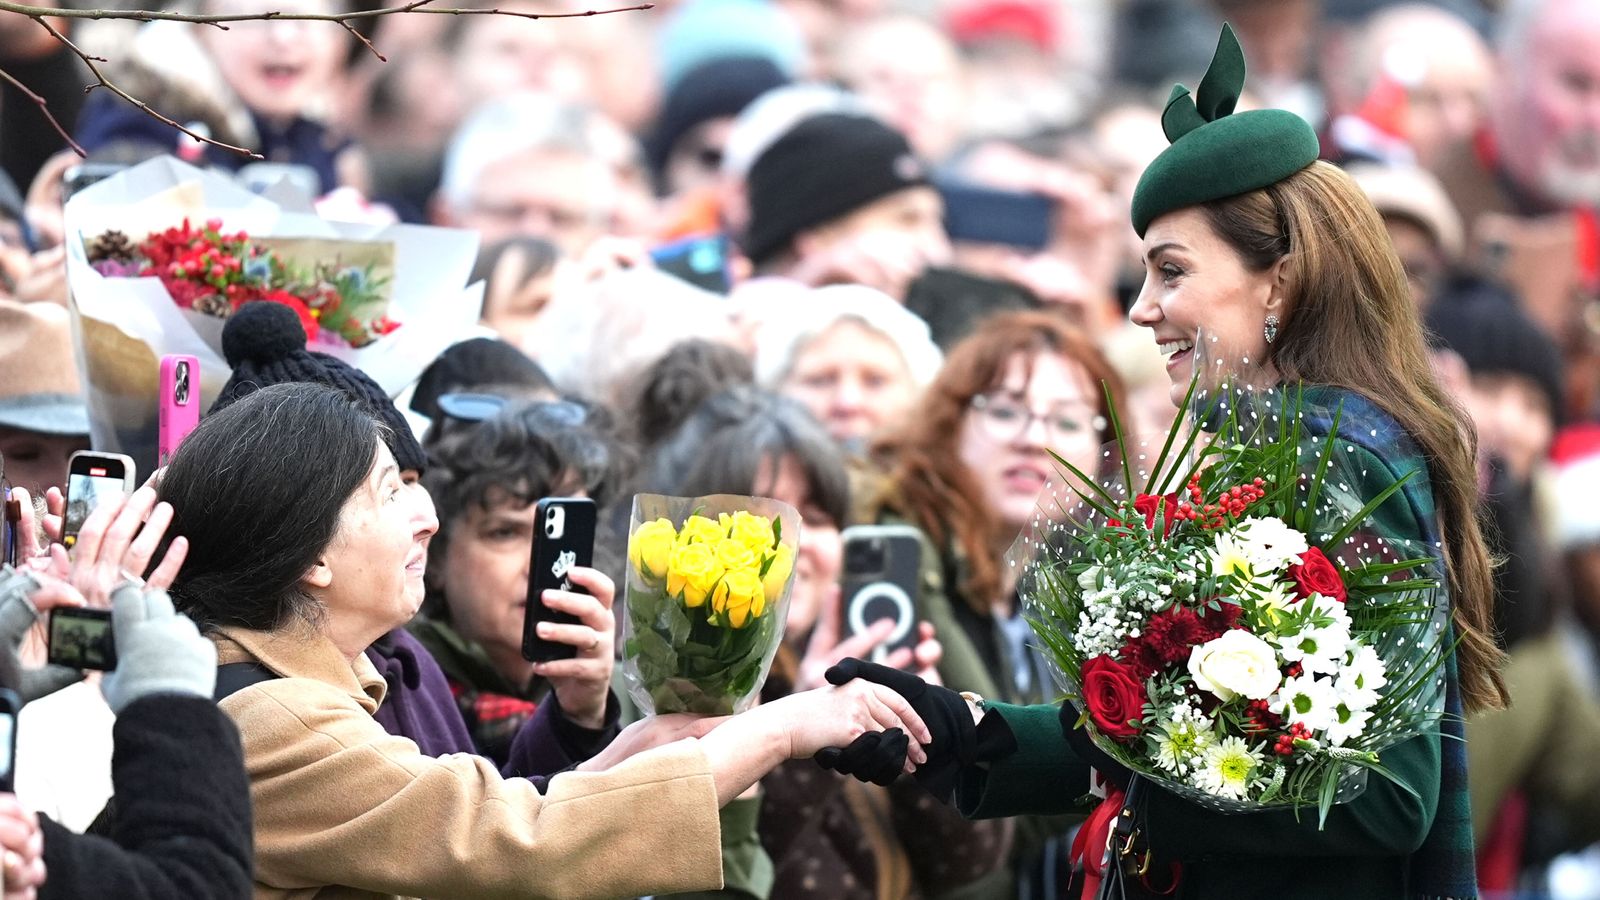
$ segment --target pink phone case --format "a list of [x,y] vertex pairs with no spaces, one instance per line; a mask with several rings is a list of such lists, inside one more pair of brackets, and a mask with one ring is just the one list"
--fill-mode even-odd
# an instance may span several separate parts
[[160,375],[158,466],[164,466],[168,464],[181,443],[198,424],[200,413],[199,367],[197,358],[190,355],[169,354],[162,357]]

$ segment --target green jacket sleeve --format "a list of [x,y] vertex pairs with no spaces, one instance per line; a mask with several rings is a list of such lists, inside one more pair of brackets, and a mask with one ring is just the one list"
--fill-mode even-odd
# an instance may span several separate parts
[[1014,754],[988,765],[967,768],[957,789],[956,803],[963,814],[971,818],[990,818],[1021,815],[1055,815],[1073,811],[1088,792],[1089,767],[1073,755],[1062,734],[1058,707],[1051,705],[1020,706],[992,702],[984,704],[1003,718],[1017,740],[1018,748]]

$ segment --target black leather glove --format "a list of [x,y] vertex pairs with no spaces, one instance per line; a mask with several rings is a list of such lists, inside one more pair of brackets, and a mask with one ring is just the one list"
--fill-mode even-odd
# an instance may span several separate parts
[[856,777],[861,781],[887,787],[902,773],[909,746],[909,737],[900,728],[892,728],[882,732],[865,732],[845,748],[826,747],[815,754],[814,758],[823,768]]
[[[825,678],[830,684],[841,685],[858,678],[886,686],[904,697],[928,727],[932,740],[925,748],[928,759],[916,769],[915,778],[940,801],[948,803],[953,795],[961,768],[975,762],[977,752],[977,731],[969,705],[957,692],[928,683],[909,672],[848,657],[826,671]],[[861,772],[851,771],[858,779],[867,780]]]
[[1126,791],[1132,772],[1096,746],[1086,728],[1076,725],[1082,713],[1069,700],[1061,705],[1060,718],[1066,742],[1077,757],[1100,773],[1103,779]]

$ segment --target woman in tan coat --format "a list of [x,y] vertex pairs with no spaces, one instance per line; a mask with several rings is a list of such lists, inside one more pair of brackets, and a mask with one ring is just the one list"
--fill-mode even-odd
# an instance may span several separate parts
[[[718,887],[721,879],[717,809],[784,760],[850,742],[864,732],[899,727],[921,741],[927,729],[900,697],[869,684],[800,694],[723,721],[663,717],[638,723],[583,768],[542,781],[502,779],[489,762],[473,756],[426,757],[408,739],[388,735],[373,718],[387,687],[362,652],[374,639],[411,618],[420,602],[427,543],[438,525],[431,510],[410,503],[376,423],[336,391],[308,384],[282,384],[257,392],[207,420],[188,438],[161,481],[161,494],[175,509],[172,532],[189,538],[189,558],[172,591],[181,608],[211,633],[219,648],[221,706],[240,727],[254,807],[257,897],[616,897]],[[556,609],[572,597],[550,591],[543,599]]]

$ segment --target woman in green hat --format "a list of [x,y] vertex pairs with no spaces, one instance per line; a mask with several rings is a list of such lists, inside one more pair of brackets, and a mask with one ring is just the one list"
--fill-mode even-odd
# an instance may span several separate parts
[[[1202,350],[1249,363],[1266,381],[1311,387],[1343,404],[1336,428],[1370,482],[1351,485],[1365,503],[1409,471],[1419,473],[1375,511],[1387,534],[1441,548],[1456,648],[1447,665],[1445,715],[1437,728],[1384,751],[1383,763],[1416,794],[1376,776],[1356,799],[1333,806],[1321,827],[1315,814],[1280,811],[1228,814],[1211,811],[1128,772],[1092,745],[1072,706],[1006,706],[924,683],[908,674],[848,659],[828,675],[836,683],[863,677],[900,690],[935,730],[929,761],[916,775],[925,784],[956,784],[950,799],[973,818],[1079,810],[1094,781],[1110,783],[1115,798],[1132,782],[1141,783],[1086,832],[1079,858],[1095,896],[1362,898],[1464,898],[1477,896],[1461,715],[1505,703],[1500,656],[1489,626],[1490,562],[1476,516],[1475,440],[1471,426],[1432,374],[1404,274],[1375,209],[1348,175],[1318,159],[1318,140],[1308,123],[1279,109],[1233,113],[1244,81],[1244,55],[1226,26],[1216,56],[1195,94],[1176,87],[1162,118],[1170,146],[1144,173],[1133,200],[1133,224],[1144,241],[1146,280],[1131,319],[1149,329],[1168,360],[1173,402],[1180,406],[1192,379],[1197,335],[1209,336]],[[861,749],[819,754],[825,766],[850,770]]]

